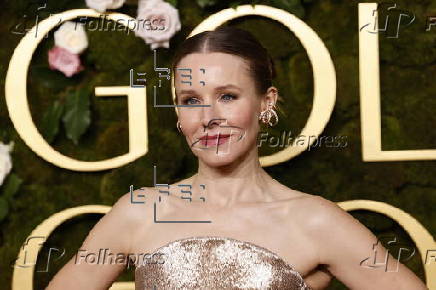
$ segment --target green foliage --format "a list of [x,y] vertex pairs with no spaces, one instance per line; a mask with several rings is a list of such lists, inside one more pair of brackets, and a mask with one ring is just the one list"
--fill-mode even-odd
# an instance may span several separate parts
[[233,2],[229,4],[229,7],[235,9],[237,8],[237,6],[241,5],[241,1],[235,1],[237,2]]
[[[304,6],[303,8],[302,1],[304,0],[270,0],[266,1],[254,0],[242,0],[240,1],[231,1],[227,6],[234,9],[241,5],[246,5],[248,4],[254,7],[256,5],[267,5],[281,9],[289,12],[295,15],[300,18],[304,17],[305,13]],[[217,6],[219,4],[223,4],[217,0],[196,0],[196,2],[201,8],[205,8]],[[267,3],[261,3],[265,1]]]
[[304,17],[304,13],[305,13],[303,6],[301,4],[301,0],[271,0],[271,4],[276,7],[287,11],[293,14],[294,14],[300,18]]
[[18,177],[15,173],[10,173],[6,178],[4,181],[5,185],[4,183],[1,188],[0,201],[0,224],[4,218],[8,215],[10,206],[9,204],[13,201],[13,196],[17,193],[19,188],[23,181],[22,179]]
[[135,37],[134,32],[128,30],[124,27],[116,27],[114,21],[101,21],[97,29],[87,30],[89,45],[84,57],[87,64],[87,69],[91,69],[93,68],[98,72],[109,72],[127,75],[129,70],[134,67],[141,64],[151,51],[149,47],[145,45],[144,40],[138,37]]
[[59,128],[60,120],[64,110],[64,105],[58,100],[56,100],[45,113],[41,124],[42,128],[43,135],[47,142],[52,143],[57,134],[59,130]]
[[74,144],[78,145],[78,141],[81,135],[86,131],[89,126],[91,121],[90,102],[89,103],[90,93],[91,93],[89,88],[81,88],[67,95],[65,106],[65,113],[62,119],[66,130],[67,136],[70,139],[74,142]]
[[4,219],[9,212],[9,208],[8,203],[6,199],[0,196],[0,222]]
[[173,6],[176,7],[177,5],[177,0],[164,0]]
[[78,84],[78,79],[81,77],[75,76],[70,78],[66,77],[61,72],[49,69],[48,66],[36,66],[31,68],[30,78],[37,82],[40,86],[58,91],[70,86],[74,86]]
[[11,200],[18,191],[19,188],[23,181],[23,180],[14,173],[10,173],[6,179],[6,183],[2,188],[2,195],[6,200],[11,201]]
[[205,8],[207,6],[212,6],[216,4],[217,4],[218,0],[196,0],[197,4],[202,8]]

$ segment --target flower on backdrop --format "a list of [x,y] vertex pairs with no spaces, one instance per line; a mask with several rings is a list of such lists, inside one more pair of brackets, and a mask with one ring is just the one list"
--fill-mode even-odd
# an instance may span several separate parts
[[86,4],[88,7],[98,11],[99,12],[103,13],[104,12],[108,9],[117,9],[123,6],[125,0],[86,0]]
[[49,65],[51,69],[55,69],[61,71],[65,76],[70,77],[75,74],[83,70],[83,66],[81,64],[80,59],[78,54],[74,54],[61,47],[55,46],[48,52],[48,59]]
[[12,142],[11,142],[7,145],[1,142],[0,143],[0,186],[2,185],[4,180],[11,170],[12,168],[12,162],[10,154],[11,150],[12,151],[14,144],[13,140]]
[[88,41],[86,33],[83,24],[78,23],[70,21],[66,21],[66,22],[62,24],[58,30],[54,32],[55,47],[56,46],[63,48],[67,50],[73,54],[79,54],[85,50],[88,46]]
[[151,48],[152,50],[158,47],[162,47],[169,48],[169,41],[174,34],[181,29],[181,25],[178,10],[168,3],[162,0],[139,0],[137,16],[137,26],[135,30],[135,35],[144,39],[147,44],[151,44]]

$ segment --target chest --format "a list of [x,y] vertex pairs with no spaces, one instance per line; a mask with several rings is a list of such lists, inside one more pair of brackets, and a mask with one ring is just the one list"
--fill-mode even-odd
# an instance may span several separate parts
[[[175,240],[191,237],[212,236],[226,237],[242,241],[250,242],[273,252],[289,264],[304,277],[318,266],[317,256],[313,240],[309,240],[302,229],[303,225],[293,218],[291,212],[282,207],[266,208],[242,208],[235,210],[219,210],[209,211],[196,208],[180,208],[176,207],[168,208],[157,208],[153,214],[155,218],[152,223],[145,224],[133,240],[132,249],[134,253],[147,253],[151,254],[159,248]],[[211,221],[209,222],[197,222],[199,221]]]

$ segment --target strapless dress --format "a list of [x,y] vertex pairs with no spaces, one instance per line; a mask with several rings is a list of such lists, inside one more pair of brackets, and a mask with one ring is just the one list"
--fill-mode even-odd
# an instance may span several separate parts
[[225,237],[211,236],[199,236],[179,239],[168,243],[149,254],[154,259],[145,259],[135,265],[135,290],[162,289],[280,289],[311,290],[302,277],[292,266],[270,250],[250,242]]

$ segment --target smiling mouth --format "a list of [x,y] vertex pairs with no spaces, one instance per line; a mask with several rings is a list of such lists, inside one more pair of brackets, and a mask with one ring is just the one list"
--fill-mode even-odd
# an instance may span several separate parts
[[219,134],[215,135],[207,135],[200,138],[199,137],[199,142],[202,146],[206,146],[206,147],[210,146],[214,146],[223,144],[227,142],[230,138],[231,134]]

